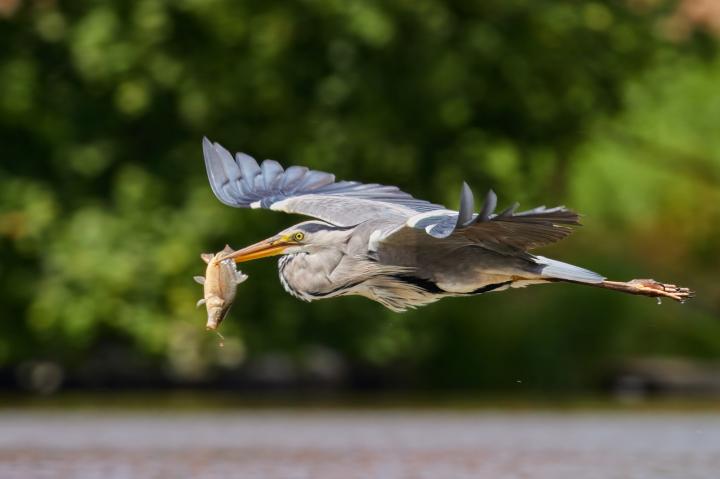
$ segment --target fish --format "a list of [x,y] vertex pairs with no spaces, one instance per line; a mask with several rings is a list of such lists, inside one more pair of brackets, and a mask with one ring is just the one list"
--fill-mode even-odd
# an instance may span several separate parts
[[216,331],[229,312],[236,295],[237,286],[249,277],[237,269],[235,262],[231,259],[221,259],[234,251],[227,244],[224,249],[216,254],[206,253],[201,254],[201,259],[207,264],[205,276],[195,276],[194,280],[203,286],[204,293],[203,298],[198,301],[197,306],[205,305],[207,312],[206,330]]

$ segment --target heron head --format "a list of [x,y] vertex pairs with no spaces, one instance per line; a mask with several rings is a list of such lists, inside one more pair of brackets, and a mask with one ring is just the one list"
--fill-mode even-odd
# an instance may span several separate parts
[[274,236],[224,256],[223,259],[232,259],[237,263],[273,256],[286,254],[309,253],[345,242],[350,228],[339,227],[320,221],[306,221],[286,229]]

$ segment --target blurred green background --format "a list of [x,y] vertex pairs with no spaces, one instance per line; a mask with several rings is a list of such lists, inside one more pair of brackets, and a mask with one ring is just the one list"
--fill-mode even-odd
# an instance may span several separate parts
[[[613,388],[624,367],[641,358],[669,358],[670,364],[709,366],[720,360],[720,59],[717,55],[720,12],[711,2],[486,0],[482,1],[400,0],[396,1],[308,0],[293,2],[209,0],[78,1],[74,2],[1,0],[0,17],[0,388],[51,392],[63,387],[182,387],[255,389],[474,391],[506,394],[596,392]],[[298,220],[270,212],[236,210],[219,204],[208,186],[201,151],[203,134],[232,150],[333,172],[340,178],[396,184],[413,195],[456,207],[461,180],[467,180],[480,196],[490,186],[498,192],[501,208],[516,200],[524,206],[566,204],[583,213],[585,226],[567,241],[541,251],[544,255],[579,264],[619,280],[648,277],[693,287],[699,297],[684,306],[571,285],[553,285],[466,299],[450,299],[398,316],[365,299],[352,297],[302,304],[282,291],[272,259],[248,264],[242,269],[250,275],[222,329],[226,346],[204,331],[205,312],[194,308],[202,289],[191,278],[205,270],[198,254],[220,250],[226,242],[237,248],[266,237]]]

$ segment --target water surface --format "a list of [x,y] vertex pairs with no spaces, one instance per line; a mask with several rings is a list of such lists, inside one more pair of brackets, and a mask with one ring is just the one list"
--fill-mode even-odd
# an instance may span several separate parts
[[526,478],[551,479],[671,478],[684,479],[720,477],[720,415],[709,413],[537,412],[361,411],[273,410],[220,412],[64,411],[10,410],[0,411],[0,477],[4,479],[35,478],[180,478],[184,477],[293,479],[356,478],[402,479],[407,478]]

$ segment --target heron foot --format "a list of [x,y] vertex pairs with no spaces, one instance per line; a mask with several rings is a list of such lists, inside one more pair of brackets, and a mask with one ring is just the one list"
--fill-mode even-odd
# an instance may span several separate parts
[[601,286],[611,289],[622,291],[633,294],[659,298],[670,298],[683,304],[687,299],[694,297],[695,293],[688,288],[678,286],[673,284],[661,283],[652,279],[634,279],[627,282],[604,281]]

